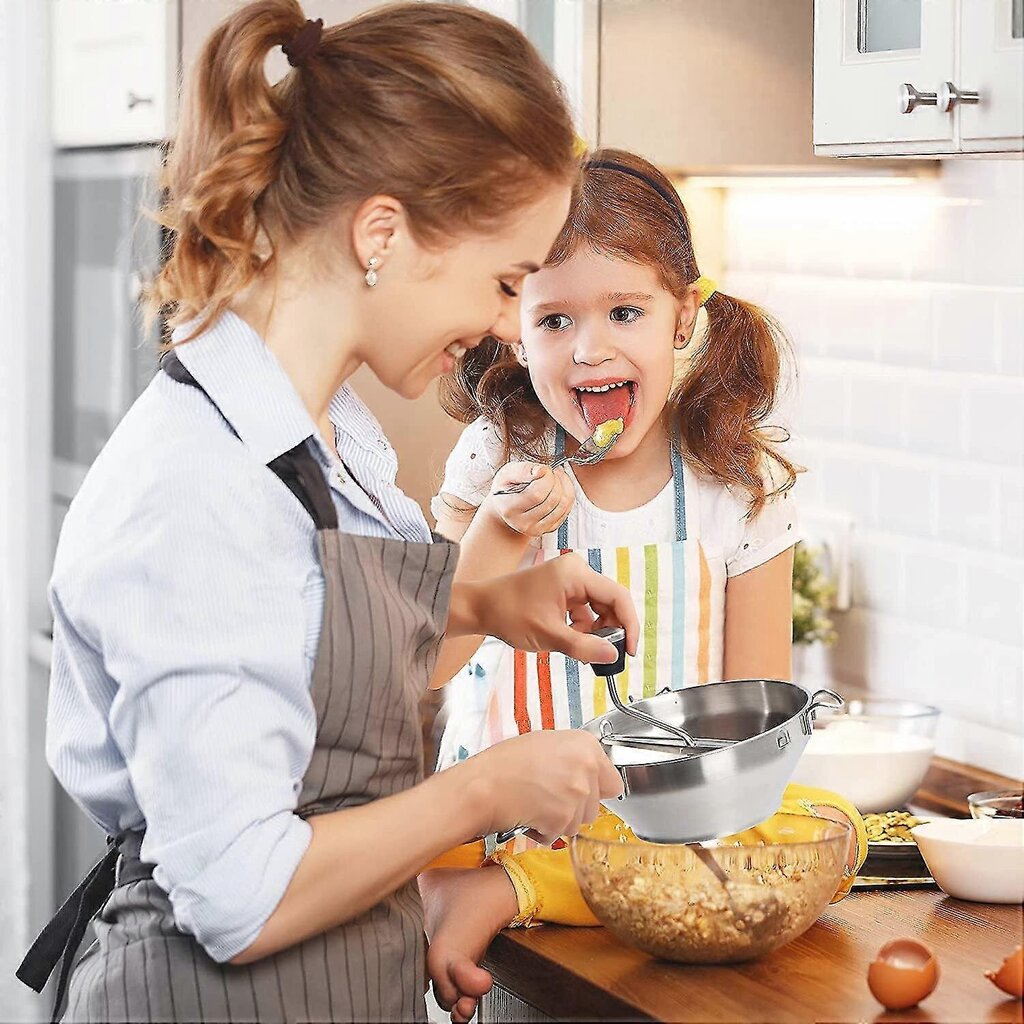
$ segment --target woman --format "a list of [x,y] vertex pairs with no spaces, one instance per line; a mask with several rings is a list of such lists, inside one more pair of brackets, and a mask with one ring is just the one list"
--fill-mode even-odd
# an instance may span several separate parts
[[[412,398],[485,337],[516,338],[518,282],[542,262],[566,215],[576,166],[570,118],[547,70],[523,36],[496,18],[466,8],[412,4],[386,8],[329,30],[304,19],[296,0],[259,0],[222,23],[201,54],[169,163],[164,217],[174,241],[153,295],[175,326],[173,351],[96,461],[64,524],[50,589],[56,629],[47,755],[62,784],[115,841],[69,914],[81,924],[99,904],[95,943],[76,966],[69,988],[69,1020],[423,1020],[424,943],[415,872],[458,842],[524,823],[548,838],[578,830],[619,787],[618,777],[591,738],[578,732],[523,737],[424,782],[417,708],[443,634],[495,633],[520,647],[560,649],[591,661],[610,660],[610,645],[584,633],[596,622],[623,621],[635,649],[636,618],[624,593],[572,559],[490,584],[454,582],[455,546],[432,540],[419,509],[395,487],[395,456],[372,417],[344,382],[363,363],[396,392]],[[19,973],[32,984],[42,982],[68,935],[59,921],[41,937]],[[281,45],[294,69],[274,88],[264,79],[264,58]]]

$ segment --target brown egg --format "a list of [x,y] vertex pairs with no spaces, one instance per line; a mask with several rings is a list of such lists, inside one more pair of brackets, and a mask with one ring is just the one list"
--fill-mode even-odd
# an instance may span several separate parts
[[1024,946],[1018,946],[1015,951],[1008,956],[997,972],[985,972],[985,976],[991,980],[998,988],[1009,995],[1019,999],[1024,997]]
[[935,989],[939,976],[938,964],[930,949],[919,941],[907,937],[891,941],[883,946],[868,970],[868,985],[875,998],[889,1010],[905,1009],[915,1006]]

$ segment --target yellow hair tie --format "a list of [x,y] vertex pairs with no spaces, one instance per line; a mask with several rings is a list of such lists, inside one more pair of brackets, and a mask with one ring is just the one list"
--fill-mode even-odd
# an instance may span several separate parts
[[587,142],[581,137],[577,135],[573,148],[573,154],[577,159],[585,155],[589,148]]
[[708,300],[717,290],[717,285],[715,281],[705,276],[700,276],[694,283],[698,290],[700,305],[704,305]]

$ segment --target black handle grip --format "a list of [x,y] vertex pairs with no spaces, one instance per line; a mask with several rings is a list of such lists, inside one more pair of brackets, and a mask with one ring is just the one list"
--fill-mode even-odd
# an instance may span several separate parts
[[626,633],[621,627],[606,627],[595,631],[595,635],[611,641],[615,646],[618,656],[615,662],[605,664],[597,663],[591,664],[596,675],[605,677],[619,675],[624,671],[626,658]]

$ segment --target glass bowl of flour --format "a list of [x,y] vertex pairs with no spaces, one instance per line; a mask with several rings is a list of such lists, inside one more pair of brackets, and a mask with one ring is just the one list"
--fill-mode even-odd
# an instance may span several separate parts
[[846,797],[863,813],[875,813],[900,808],[914,795],[924,778],[934,751],[939,708],[909,700],[850,700],[841,711],[817,713],[813,733],[797,766],[793,781],[834,791]]

